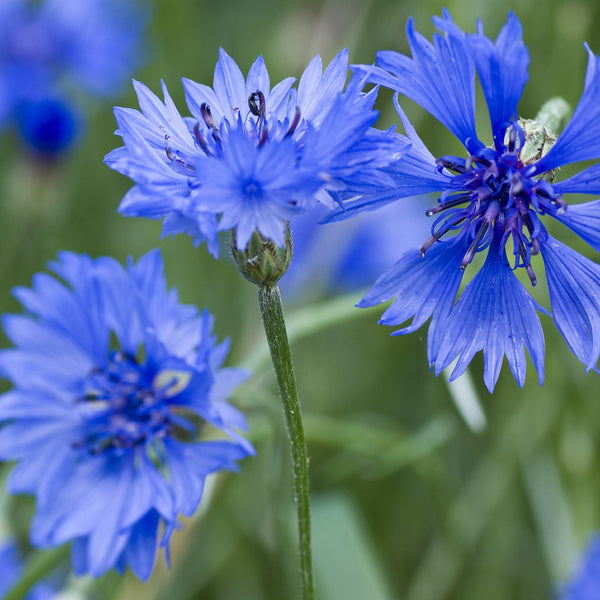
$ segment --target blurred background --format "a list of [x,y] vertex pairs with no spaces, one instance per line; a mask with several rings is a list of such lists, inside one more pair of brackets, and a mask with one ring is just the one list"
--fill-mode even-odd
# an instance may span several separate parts
[[[318,271],[322,260],[308,265],[310,275],[297,285],[287,284],[286,295],[291,330],[302,332],[338,291],[347,295],[329,308],[339,320],[309,335],[299,334],[293,349],[308,438],[314,507],[315,567],[320,600],[509,600],[553,598],[594,531],[600,529],[600,408],[597,373],[586,374],[548,318],[543,316],[547,349],[545,385],[541,388],[531,366],[526,385],[520,390],[505,365],[493,396],[484,388],[479,355],[457,389],[428,372],[425,330],[406,337],[390,337],[391,330],[375,323],[381,310],[350,309],[369,282],[337,282],[332,274]],[[67,580],[69,586],[84,598],[143,598],[179,600],[276,600],[296,598],[297,570],[290,463],[281,409],[264,346],[254,287],[240,277],[227,254],[216,262],[203,247],[195,249],[189,236],[159,241],[161,222],[121,218],[115,211],[131,182],[103,165],[103,155],[119,145],[111,106],[138,107],[128,76],[121,87],[102,97],[84,94],[76,104],[77,125],[73,143],[60,153],[33,152],[10,124],[0,132],[0,312],[21,311],[9,290],[15,285],[30,285],[32,275],[64,249],[125,259],[161,246],[170,285],[179,288],[181,301],[207,307],[215,316],[218,336],[232,338],[229,364],[255,366],[255,376],[236,392],[233,402],[246,412],[258,457],[244,461],[240,473],[214,479],[200,514],[173,537],[172,569],[165,569],[161,560],[147,585],[112,573],[95,582]],[[317,52],[327,64],[341,48],[350,47],[350,62],[371,63],[380,48],[408,52],[404,30],[409,15],[428,38],[434,31],[430,16],[441,12],[442,4],[432,0],[228,0],[224,2],[158,0],[138,3],[146,25],[130,73],[158,93],[162,77],[181,112],[186,113],[181,76],[210,85],[220,45],[237,61],[244,73],[262,52],[273,83],[291,75],[298,76]],[[531,119],[546,99],[559,94],[575,107],[583,86],[587,58],[583,41],[600,54],[600,6],[594,0],[526,0],[479,3],[449,0],[445,4],[460,27],[473,32],[477,16],[483,20],[486,33],[494,39],[511,8],[521,20],[531,56],[530,77],[519,111]],[[403,102],[412,122],[435,156],[461,153],[457,142],[436,121],[410,102]],[[0,537],[13,535],[26,550],[31,503],[23,497],[9,498],[1,491]],[[398,212],[397,255],[387,259],[390,266],[405,247],[408,231],[402,218],[413,219],[414,206]],[[396,122],[390,94],[380,93],[381,128]],[[334,225],[321,227],[320,236],[330,240],[340,235]],[[477,116],[483,132],[489,128],[482,102]],[[363,242],[354,252],[362,259],[373,250]],[[542,280],[536,298],[548,307]],[[290,273],[308,267],[299,260],[291,263]]]

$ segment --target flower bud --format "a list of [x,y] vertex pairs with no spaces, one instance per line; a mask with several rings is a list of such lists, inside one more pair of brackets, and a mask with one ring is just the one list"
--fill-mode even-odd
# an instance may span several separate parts
[[241,274],[250,281],[260,286],[277,283],[287,271],[293,255],[291,232],[287,224],[284,246],[280,247],[271,241],[265,238],[256,230],[252,236],[245,250],[239,250],[236,243],[235,230],[232,231],[231,249],[233,257]]

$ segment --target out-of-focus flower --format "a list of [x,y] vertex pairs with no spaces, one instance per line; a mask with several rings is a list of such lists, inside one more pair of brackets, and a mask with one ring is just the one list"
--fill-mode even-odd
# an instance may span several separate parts
[[[555,184],[555,169],[566,164],[600,157],[600,58],[590,52],[584,92],[570,122],[558,139],[540,123],[517,120],[517,105],[528,76],[529,54],[523,42],[520,22],[512,13],[495,42],[484,35],[481,23],[476,34],[464,34],[446,13],[433,21],[445,35],[436,34],[433,45],[416,32],[411,19],[406,29],[413,59],[389,50],[377,54],[378,66],[357,66],[372,82],[385,85],[417,102],[447,127],[464,144],[468,157],[444,156],[436,160],[423,144],[396,102],[411,148],[404,158],[385,170],[393,185],[359,198],[349,198],[331,219],[338,219],[416,194],[436,191],[439,202],[427,212],[437,216],[430,237],[419,250],[407,251],[393,268],[380,278],[359,305],[368,307],[396,297],[380,321],[387,325],[399,325],[412,318],[412,323],[394,333],[403,334],[417,330],[431,317],[428,335],[428,359],[437,374],[457,360],[451,378],[461,375],[477,351],[483,350],[485,363],[484,378],[489,391],[493,390],[505,355],[518,385],[524,384],[526,370],[525,347],[542,382],[544,375],[544,337],[537,312],[546,313],[514,275],[519,268],[535,286],[534,257],[541,253],[546,271],[554,322],[577,357],[591,370],[600,355],[600,266],[550,236],[541,218],[551,217],[571,228],[595,249],[600,249],[600,201],[568,206],[563,197],[567,193],[600,194],[600,164],[588,168],[571,178]],[[475,128],[475,70],[479,75],[492,124],[493,146],[488,147],[478,138]],[[485,262],[456,301],[464,271],[477,254],[487,252]],[[507,243],[514,258],[507,259]]]
[[[9,492],[36,495],[36,511],[31,528],[31,542],[38,548],[48,548],[72,541],[72,559],[75,572],[98,576],[114,566],[121,571],[128,565],[140,579],[148,579],[153,567],[159,533],[162,529],[161,545],[167,547],[179,514],[191,516],[200,501],[206,475],[221,469],[236,469],[235,461],[253,452],[252,447],[235,431],[245,427],[244,417],[225,401],[231,389],[247,377],[247,372],[222,366],[229,344],[218,344],[211,332],[213,319],[205,310],[201,315],[194,307],[179,304],[175,290],[167,290],[160,253],[154,250],[125,268],[112,259],[64,253],[49,268],[68,285],[47,274],[36,274],[32,288],[15,288],[15,294],[28,314],[3,316],[4,331],[16,347],[0,352],[0,373],[14,383],[14,389],[0,397],[0,460],[18,461],[8,481]],[[229,440],[211,439],[220,432],[228,434]]]
[[560,600],[594,600],[600,597],[600,536],[597,535],[591,539],[579,564],[573,574],[569,582],[564,585],[561,591]]
[[294,266],[280,282],[281,293],[290,301],[306,300],[307,296],[349,292],[366,287],[381,273],[391,267],[402,253],[418,244],[429,231],[428,222],[422,217],[428,205],[422,197],[416,197],[384,207],[380,210],[359,215],[353,219],[331,225],[321,225],[320,221],[329,213],[325,207],[318,207],[307,213],[294,218],[291,223],[294,253]]
[[[16,583],[21,575],[23,568],[21,561],[19,558],[16,545],[11,541],[4,541],[0,547],[0,598]],[[39,583],[31,589],[25,597],[25,600],[51,600],[56,597],[56,590],[51,586],[45,583]]]
[[[310,208],[319,200],[332,207],[339,191],[358,192],[371,185],[375,166],[392,158],[386,143],[394,135],[390,132],[380,132],[371,127],[378,115],[372,108],[377,90],[365,94],[360,91],[361,82],[355,77],[344,90],[347,73],[347,50],[338,54],[323,73],[320,57],[315,57],[302,75],[297,90],[292,88],[295,79],[289,77],[272,87],[262,56],[256,60],[246,78],[232,59],[222,49],[215,70],[213,88],[184,78],[187,103],[194,118],[182,118],[163,84],[164,104],[142,84],[135,84],[141,111],[116,107],[115,114],[124,146],[113,151],[105,159],[110,167],[132,178],[136,185],[126,195],[118,209],[124,215],[163,219],[163,235],[183,233],[193,236],[195,245],[205,241],[214,257],[218,255],[217,231],[234,229],[237,249],[244,250],[255,231],[279,246],[284,246],[286,221]],[[397,154],[405,150],[405,144],[397,142],[394,147]]]
[[43,159],[50,160],[59,155],[71,146],[78,134],[80,119],[76,109],[68,103],[55,98],[49,98],[39,101],[25,101],[20,104],[16,112],[17,126],[22,142],[33,152]]
[[[28,149],[47,157],[50,152],[58,153],[66,149],[75,138],[75,125],[81,123],[74,115],[68,120],[67,113],[80,95],[107,97],[117,92],[140,62],[139,49],[140,38],[147,20],[147,11],[142,9],[142,4],[133,0],[43,0],[37,3],[26,0],[3,0],[0,4],[0,128],[16,122]],[[33,117],[38,128],[40,118],[52,123],[41,136],[29,135],[31,126],[22,120]],[[64,126],[67,120],[72,130],[67,136]],[[63,123],[60,128],[56,128],[57,118],[62,119]]]

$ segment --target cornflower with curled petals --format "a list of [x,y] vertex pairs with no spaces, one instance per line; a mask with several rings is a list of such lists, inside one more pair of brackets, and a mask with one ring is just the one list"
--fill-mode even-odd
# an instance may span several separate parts
[[218,230],[234,230],[236,248],[243,252],[255,231],[278,246],[284,246],[287,220],[321,201],[333,208],[337,192],[362,189],[370,185],[377,162],[386,161],[385,143],[391,135],[371,128],[378,114],[372,109],[377,90],[364,94],[357,78],[344,89],[348,66],[347,51],[340,52],[323,72],[320,57],[315,57],[305,70],[295,90],[293,78],[287,78],[272,87],[262,55],[255,61],[245,78],[234,60],[221,49],[214,73],[213,88],[187,79],[183,83],[191,118],[181,117],[163,84],[164,104],[143,84],[135,83],[141,111],[116,107],[115,115],[124,145],[108,154],[105,161],[110,167],[130,177],[136,184],[123,199],[118,210],[124,215],[163,219],[163,235],[186,233],[193,236],[195,245],[206,241],[210,253],[218,257]]
[[[28,312],[24,315],[4,315],[3,330],[16,347],[0,352],[0,373],[14,383],[14,389],[0,396],[0,460],[18,461],[8,480],[9,492],[36,495],[36,511],[30,531],[33,546],[44,549],[72,541],[71,553],[74,571],[96,577],[114,567],[122,572],[127,565],[143,581],[151,575],[158,543],[166,549],[179,515],[191,516],[200,501],[206,475],[222,469],[236,469],[236,461],[254,452],[251,446],[236,431],[246,426],[243,416],[225,400],[231,389],[247,377],[246,371],[221,367],[229,345],[219,344],[211,333],[213,318],[205,311],[200,314],[194,307],[180,304],[175,290],[167,290],[160,253],[153,250],[125,269],[115,260],[63,252],[50,268],[66,285],[46,273],[35,275],[32,288],[15,288],[15,295]],[[229,439],[216,439],[221,431]]]
[[[514,272],[522,269],[533,287],[537,283],[535,260],[539,254],[544,262],[554,323],[587,370],[595,368],[600,352],[600,266],[550,236],[543,219],[551,217],[567,226],[595,249],[600,250],[600,200],[568,206],[564,196],[569,193],[600,194],[600,165],[591,166],[570,178],[555,184],[556,169],[562,165],[600,157],[600,58],[590,51],[583,95],[569,123],[557,139],[545,123],[518,119],[517,105],[528,77],[529,54],[523,42],[520,22],[511,12],[495,42],[485,36],[480,22],[476,34],[463,34],[445,10],[443,17],[432,19],[442,34],[435,34],[433,45],[417,32],[411,19],[406,29],[412,58],[389,50],[377,53],[377,66],[356,66],[356,70],[374,83],[396,90],[395,103],[411,147],[405,156],[383,171],[394,183],[357,198],[348,198],[329,220],[337,220],[403,198],[428,192],[438,194],[438,203],[425,213],[437,217],[422,248],[406,252],[392,269],[377,281],[359,305],[370,306],[396,298],[380,321],[394,327],[412,318],[412,323],[393,333],[411,333],[430,320],[427,345],[429,362],[436,375],[456,361],[451,378],[460,376],[477,351],[484,350],[484,381],[491,392],[496,384],[504,355],[519,386],[525,382],[527,348],[542,384],[544,373],[544,340],[538,312],[548,314],[531,296]],[[405,95],[425,108],[454,134],[465,147],[467,157],[443,156],[436,160],[422,142],[397,103],[398,94]],[[493,144],[487,147],[478,137],[475,127],[475,71],[479,76],[492,124]],[[477,254],[488,252],[483,265],[459,296],[464,271]]]

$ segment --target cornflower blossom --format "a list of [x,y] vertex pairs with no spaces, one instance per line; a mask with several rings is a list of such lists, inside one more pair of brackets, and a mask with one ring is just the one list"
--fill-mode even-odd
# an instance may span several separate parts
[[596,535],[589,543],[583,555],[579,564],[572,575],[570,580],[563,586],[559,596],[560,600],[591,600],[600,597],[600,537]]
[[[333,208],[337,192],[366,189],[375,175],[374,167],[389,159],[386,144],[391,135],[371,128],[378,115],[372,108],[377,92],[361,93],[362,81],[354,79],[344,88],[348,67],[347,51],[340,52],[323,72],[320,56],[316,56],[305,70],[295,90],[293,78],[287,78],[272,87],[262,55],[254,62],[245,78],[232,58],[221,49],[214,73],[213,88],[183,78],[187,102],[192,118],[182,118],[163,84],[164,104],[142,83],[134,83],[141,110],[116,107],[115,115],[124,146],[108,154],[105,161],[110,167],[130,177],[136,184],[122,200],[118,211],[125,215],[163,219],[163,236],[185,233],[192,236],[196,246],[205,241],[210,252],[217,258],[219,252],[218,231],[234,230],[237,249],[244,251],[255,230],[279,246],[284,246],[287,221],[320,201]],[[397,154],[404,149],[401,144],[395,144]]]
[[[600,200],[569,206],[564,197],[567,193],[600,194],[600,165],[594,165],[559,183],[554,182],[557,167],[600,157],[600,58],[590,52],[583,94],[568,125],[557,139],[542,124],[517,120],[517,105],[528,77],[529,54],[523,42],[520,22],[511,12],[495,42],[485,36],[480,22],[476,34],[463,34],[447,12],[432,21],[443,34],[435,34],[433,45],[417,32],[411,19],[406,28],[412,59],[391,50],[377,53],[377,66],[356,66],[356,72],[368,75],[369,81],[396,90],[395,103],[411,147],[406,155],[384,171],[395,183],[358,198],[350,198],[330,218],[336,220],[417,194],[438,193],[438,203],[427,211],[428,216],[436,215],[429,237],[420,248],[406,252],[389,271],[380,277],[358,306],[371,306],[396,298],[379,322],[395,327],[412,318],[412,322],[393,334],[405,334],[417,330],[430,319],[427,348],[429,362],[436,375],[456,361],[451,378],[461,375],[477,351],[484,350],[484,380],[491,393],[497,380],[504,355],[519,386],[526,380],[526,347],[542,384],[544,376],[544,337],[537,312],[548,314],[531,296],[514,272],[521,271],[534,287],[537,281],[535,261],[538,254],[543,258],[554,322],[576,356],[590,369],[594,369],[600,353],[600,266],[549,235],[545,221],[549,216],[570,228],[596,250],[600,250]],[[446,126],[464,145],[467,157],[445,156],[436,159],[423,144],[398,104],[398,93],[414,100]],[[475,70],[479,76],[491,120],[493,145],[487,146],[479,139],[475,127]],[[484,264],[458,296],[463,274],[476,255],[487,253]]]
[[76,139],[77,127],[81,125],[77,109],[73,110],[77,96],[108,97],[116,93],[130,76],[133,70],[140,63],[140,39],[147,20],[147,10],[142,10],[142,4],[133,0],[45,0],[33,3],[29,0],[3,0],[0,4],[0,128],[15,124],[26,146],[44,156],[52,156],[68,147]]
[[228,350],[227,342],[219,344],[211,333],[213,318],[205,311],[200,314],[194,307],[180,304],[175,290],[167,290],[160,253],[154,250],[125,268],[108,257],[93,260],[85,255],[64,252],[49,267],[66,285],[46,273],[35,275],[32,288],[15,288],[14,293],[28,314],[3,316],[4,332],[17,347],[0,351],[0,373],[14,383],[14,388],[0,397],[0,460],[18,461],[7,482],[9,492],[36,495],[36,510],[29,535],[35,548],[50,548],[72,540],[72,561],[75,572],[96,577],[115,566],[121,572],[127,565],[143,581],[151,575],[160,531],[160,545],[167,548],[179,515],[191,516],[200,501],[206,475],[222,469],[236,469],[235,461],[253,453],[252,447],[236,431],[245,427],[244,417],[225,400],[231,390],[248,376],[245,370],[221,367]]

